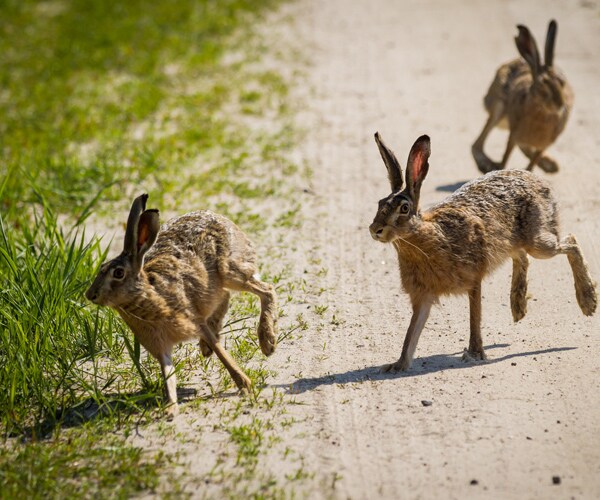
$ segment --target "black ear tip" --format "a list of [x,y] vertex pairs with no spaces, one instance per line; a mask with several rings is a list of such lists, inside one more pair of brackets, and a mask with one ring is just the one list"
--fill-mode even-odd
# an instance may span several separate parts
[[419,137],[416,142],[419,143],[425,143],[430,144],[430,138],[428,135],[424,134]]
[[554,30],[557,26],[557,24],[556,20],[552,19],[551,19],[549,23],[549,27],[552,27]]
[[378,141],[380,140],[380,135],[378,131],[376,131],[374,135],[375,140]]

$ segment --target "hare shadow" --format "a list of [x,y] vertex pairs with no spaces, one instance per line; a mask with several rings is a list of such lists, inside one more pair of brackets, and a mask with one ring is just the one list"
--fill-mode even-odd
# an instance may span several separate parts
[[[26,428],[14,436],[23,436],[29,438],[44,439],[51,436],[56,429],[71,429],[81,427],[90,422],[99,421],[113,417],[124,418],[137,415],[140,421],[147,418],[153,419],[157,416],[153,412],[160,409],[164,404],[164,399],[161,391],[142,390],[124,393],[110,393],[102,396],[101,400],[91,397],[85,399],[72,406],[59,409],[55,415],[47,418],[41,422]],[[233,396],[233,392],[219,392],[212,394],[199,395],[197,389],[189,387],[177,387],[178,404],[182,405],[198,398],[205,400],[216,399],[221,399]]]
[[450,192],[450,193],[455,191],[470,181],[466,180],[464,181],[459,181],[455,183],[451,184],[441,185],[436,187],[436,191]]
[[[464,362],[461,358],[463,351],[450,354],[433,355],[415,359],[410,370],[406,372],[383,373],[379,370],[381,365],[313,378],[302,378],[288,385],[281,384],[277,386],[286,389],[288,394],[300,394],[325,385],[343,385],[353,383],[360,383],[368,381],[387,380],[393,379],[415,377],[447,370],[465,369],[477,366],[484,366],[507,361],[514,358],[539,355],[573,350],[577,347],[561,347],[510,354],[487,360],[483,363],[477,362]],[[497,344],[484,347],[487,350],[509,347],[509,344]]]

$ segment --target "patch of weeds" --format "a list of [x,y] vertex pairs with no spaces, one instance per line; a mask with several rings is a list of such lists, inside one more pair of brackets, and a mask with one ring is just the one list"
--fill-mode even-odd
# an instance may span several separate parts
[[159,475],[174,458],[162,451],[150,452],[127,444],[123,438],[113,435],[100,432],[98,428],[84,428],[64,433],[44,441],[20,443],[14,443],[9,447],[0,448],[0,498],[48,498],[55,499],[79,497],[92,498],[126,498],[143,491],[154,491],[159,482]]

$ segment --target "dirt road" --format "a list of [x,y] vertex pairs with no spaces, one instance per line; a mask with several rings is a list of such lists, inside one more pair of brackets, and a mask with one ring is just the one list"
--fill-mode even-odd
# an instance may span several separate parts
[[[577,234],[595,279],[600,279],[600,65],[600,5],[596,2],[540,2],[334,0],[326,2],[305,0],[286,7],[295,19],[290,34],[300,40],[312,62],[308,72],[307,108],[301,119],[310,132],[298,151],[314,170],[314,202],[304,210],[307,219],[302,236],[307,249],[315,247],[325,269],[329,320],[320,331],[309,331],[295,345],[283,345],[271,361],[279,372],[272,385],[287,388],[297,403],[288,411],[299,421],[285,438],[285,445],[302,451],[307,469],[316,473],[308,492],[313,497],[358,498],[600,498],[600,316],[585,319],[577,305],[567,258],[531,262],[529,313],[519,324],[513,324],[509,306],[510,268],[508,264],[484,282],[483,339],[491,361],[485,364],[463,364],[461,355],[469,334],[467,298],[446,298],[433,311],[419,344],[412,370],[402,375],[378,374],[379,365],[397,360],[410,316],[408,299],[401,291],[394,249],[372,241],[367,229],[380,200],[390,188],[372,136],[378,130],[404,163],[413,140],[424,132],[432,136],[431,166],[420,197],[425,206],[440,200],[460,184],[478,175],[469,148],[486,120],[481,100],[498,65],[515,57],[516,23],[526,23],[541,44],[549,18],[555,17],[559,24],[555,62],[568,76],[576,93],[575,108],[564,134],[549,152],[561,164],[561,172],[549,178],[562,205],[562,231]],[[506,138],[505,132],[495,131],[490,138],[489,153],[499,159]],[[526,159],[514,151],[509,168],[524,168]],[[298,269],[306,256],[298,251]]]

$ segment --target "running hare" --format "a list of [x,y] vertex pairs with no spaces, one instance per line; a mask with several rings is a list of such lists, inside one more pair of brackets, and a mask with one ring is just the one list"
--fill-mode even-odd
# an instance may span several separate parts
[[258,333],[261,350],[267,356],[273,353],[276,346],[276,296],[271,285],[258,281],[255,253],[250,241],[238,227],[226,218],[208,211],[192,212],[173,219],[160,229],[158,210],[146,210],[147,193],[134,200],[128,219],[123,252],[117,257],[102,265],[99,273],[86,293],[86,297],[95,304],[113,307],[130,327],[136,338],[160,363],[165,380],[169,417],[178,414],[175,373],[171,357],[173,346],[186,340],[199,339],[202,352],[206,357],[214,351],[228,370],[239,389],[248,390],[252,383],[220,343],[219,334],[228,305],[231,290],[252,292],[261,298],[261,311]]
[[[480,135],[472,146],[472,153],[479,169],[484,173],[505,167],[512,150],[516,144],[530,160],[526,170],[532,170],[535,163],[546,172],[558,172],[558,164],[551,158],[543,155],[544,151],[555,141],[565,127],[573,102],[573,92],[565,77],[553,66],[554,50],[557,27],[556,21],[552,20],[549,24],[546,40],[544,64],[542,64],[535,41],[527,27],[518,25],[519,34],[515,39],[518,50],[522,57],[505,64],[499,68],[484,100],[484,104],[489,116]],[[500,163],[493,162],[483,151],[484,143],[490,131],[497,125],[509,129],[509,137],[504,155]]]
[[423,213],[419,212],[419,196],[421,185],[429,169],[430,141],[428,136],[419,137],[409,153],[405,183],[398,161],[376,132],[375,139],[388,172],[392,193],[381,201],[370,231],[374,240],[393,244],[398,254],[402,285],[410,297],[413,311],[400,358],[397,362],[384,367],[384,371],[406,370],[410,367],[419,337],[433,305],[442,294],[468,294],[470,305],[470,340],[466,358],[485,359],[480,329],[481,315],[481,280],[508,258],[513,258],[513,274],[510,300],[513,318],[517,322],[526,314],[528,254],[536,258],[549,258],[559,254],[566,254],[573,273],[578,304],[585,315],[593,315],[597,305],[596,289],[576,239],[572,234],[559,240],[557,205],[547,184],[532,173],[519,170],[494,172],[469,182],[445,200]]

